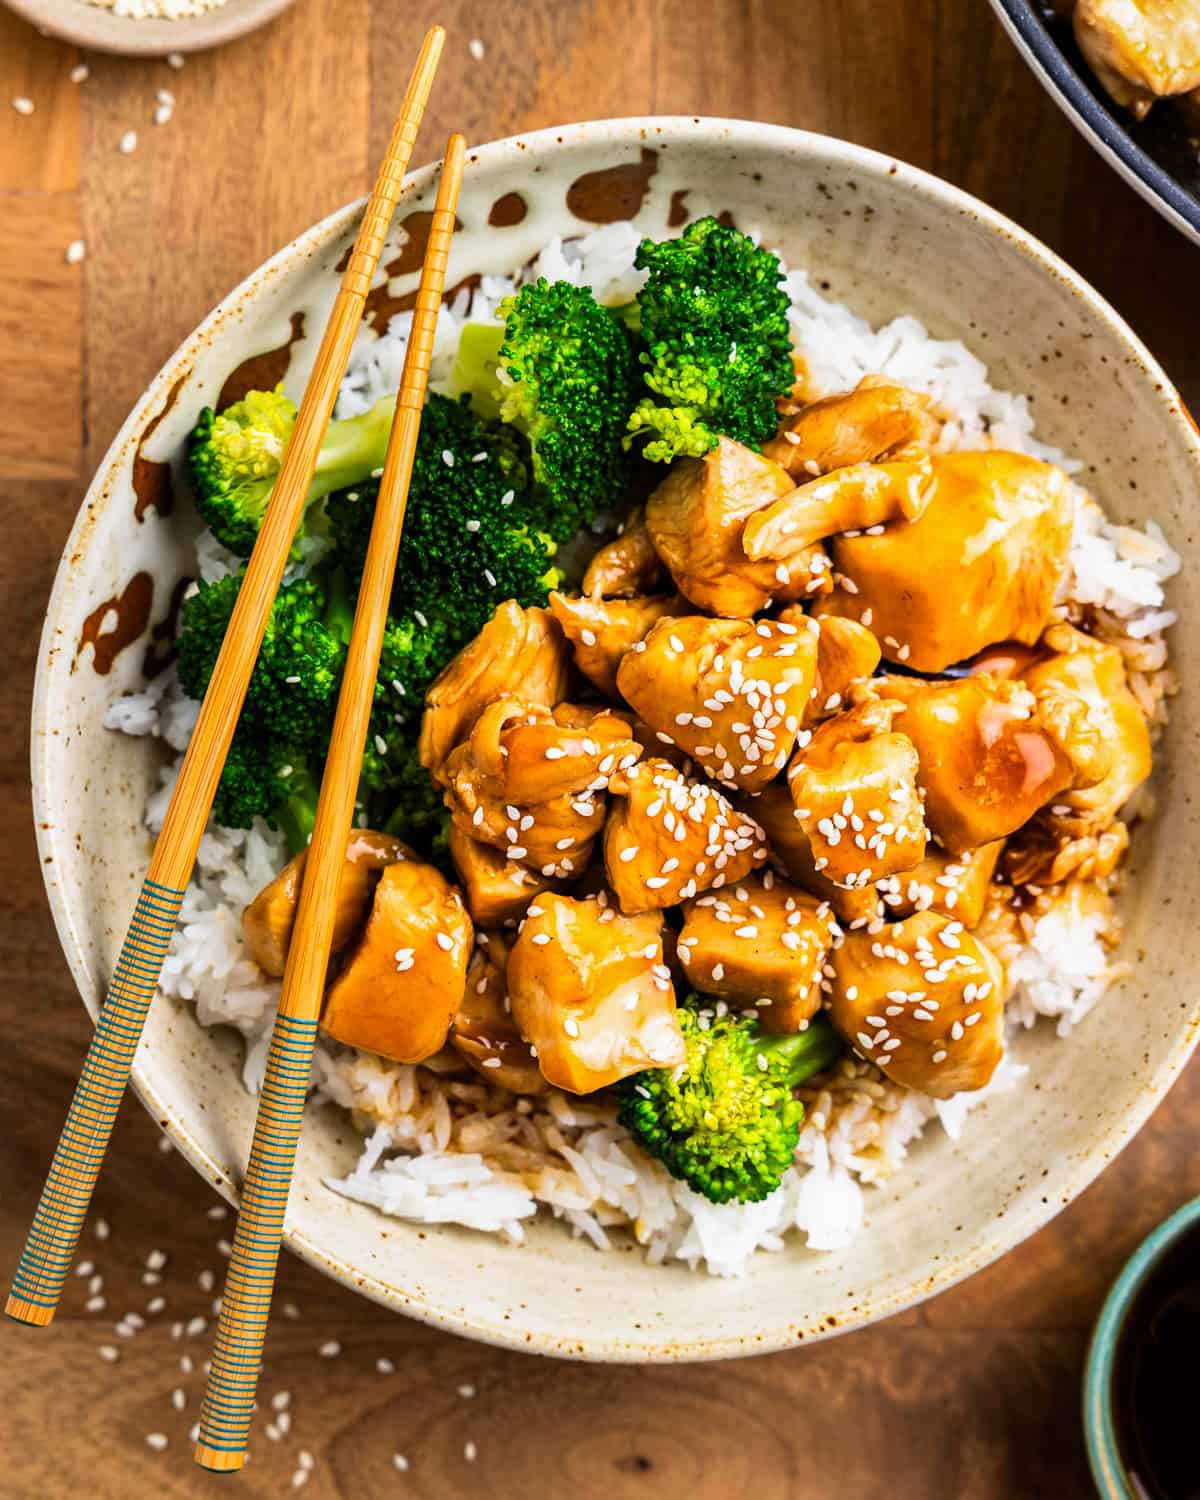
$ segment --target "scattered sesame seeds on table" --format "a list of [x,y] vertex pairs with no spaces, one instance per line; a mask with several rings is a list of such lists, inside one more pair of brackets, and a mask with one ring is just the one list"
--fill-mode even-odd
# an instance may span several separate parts
[[[320,1500],[414,1494],[425,1500],[506,1500],[568,1489],[581,1500],[621,1495],[723,1500],[752,1477],[767,1499],[824,1500],[828,1480],[811,1461],[834,1419],[853,1420],[855,1437],[838,1461],[854,1500],[1009,1500],[1018,1493],[1081,1500],[1091,1493],[1077,1437],[1077,1378],[1090,1318],[1121,1258],[1172,1205],[1200,1191],[1200,1162],[1185,1147],[1200,1095],[1194,1069],[1116,1166],[1047,1230],[992,1269],[906,1317],[812,1348],[728,1366],[619,1370],[560,1364],[481,1347],[386,1314],[287,1255],[283,1261],[252,1462],[239,1484],[255,1497],[304,1491]],[[15,660],[0,689],[11,841],[0,917],[7,961],[0,1222],[11,1258],[27,1225],[88,1029],[46,911],[24,798],[28,703],[38,613],[88,474],[148,377],[226,286],[297,229],[363,189],[371,158],[368,134],[404,82],[408,35],[381,1],[305,0],[271,29],[189,65],[170,127],[149,132],[165,63],[87,61],[0,11],[0,99],[30,98],[34,113],[3,110],[0,185],[37,216],[38,239],[21,242],[14,214],[0,216],[5,306],[44,302],[43,277],[77,240],[88,248],[69,279],[95,279],[100,294],[54,308],[40,342],[55,371],[86,361],[87,380],[66,419],[87,432],[87,447],[65,462],[59,426],[45,465],[30,476],[30,432],[0,423],[0,484],[8,540],[0,556],[0,606]],[[1194,253],[1083,148],[1001,37],[985,7],[963,7],[935,34],[917,0],[873,10],[873,46],[862,48],[857,8],[798,0],[732,46],[713,45],[727,12],[708,0],[630,8],[533,0],[504,14],[469,0],[458,28],[488,44],[467,72],[444,71],[425,128],[431,142],[465,118],[480,141],[585,112],[609,117],[651,110],[746,114],[849,136],[950,176],[1013,214],[1067,256],[1130,317],[1200,409],[1200,355],[1175,290],[1194,273]],[[215,1242],[231,1215],[178,1154],[159,1155],[155,1125],[132,1100],[122,1113],[112,1159],[60,1318],[42,1335],[7,1325],[0,1334],[0,1399],[12,1428],[32,1438],[10,1451],[5,1491],[17,1498],[71,1494],[209,1496],[212,1482],[191,1468],[188,1430],[198,1405],[220,1255]],[[194,170],[196,141],[237,155],[256,213],[213,215],[208,178]],[[43,356],[0,319],[0,370],[25,371]],[[288,71],[293,86],[270,110],[244,80]],[[165,1250],[160,1314],[147,1313],[146,1256]],[[278,1391],[290,1391],[291,1430],[274,1443],[264,1436]],[[681,27],[706,37],[703,75],[679,46]],[[340,102],[337,150],[318,149],[332,96]],[[927,1441],[952,1400],[957,1444]],[[68,186],[48,190],[54,150],[69,159]],[[307,162],[304,174],[280,174],[280,151],[291,148]],[[92,1276],[103,1276],[104,1311],[85,1311]],[[144,141],[127,159],[113,145],[131,127]],[[986,57],[988,89],[958,87]],[[132,1311],[144,1325],[123,1336],[113,1330]],[[328,1362],[316,1351],[330,1339],[344,1352]],[[198,243],[205,245],[205,278],[194,277]],[[295,67],[320,46],[321,69]],[[924,83],[896,96],[895,76]],[[484,89],[490,66],[506,86]]]

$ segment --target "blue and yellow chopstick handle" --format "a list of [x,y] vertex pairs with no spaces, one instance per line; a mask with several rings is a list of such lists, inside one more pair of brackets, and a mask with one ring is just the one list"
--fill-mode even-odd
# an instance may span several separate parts
[[226,1471],[241,1468],[245,1455],[291,1180],[313,1059],[317,1020],[277,1014],[243,1191],[238,1229],[225,1285],[211,1371],[201,1411],[197,1460],[211,1470]]
[[27,1324],[44,1325],[52,1319],[79,1238],[149,1008],[183,898],[183,892],[147,879],[143,885],[54,1157],[5,1309],[8,1315]]

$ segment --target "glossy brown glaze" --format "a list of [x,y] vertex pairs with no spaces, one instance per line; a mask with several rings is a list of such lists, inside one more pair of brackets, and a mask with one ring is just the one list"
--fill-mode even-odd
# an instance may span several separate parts
[[575,179],[566,192],[567,208],[580,219],[593,223],[610,223],[633,218],[640,210],[648,192],[650,181],[658,169],[658,152],[643,146],[638,162],[627,162],[584,174]]
[[76,649],[77,660],[89,644],[93,647],[92,664],[94,671],[101,675],[108,675],[120,651],[138,639],[147,626],[153,599],[154,583],[150,573],[139,570],[121,592],[94,609],[83,622]]

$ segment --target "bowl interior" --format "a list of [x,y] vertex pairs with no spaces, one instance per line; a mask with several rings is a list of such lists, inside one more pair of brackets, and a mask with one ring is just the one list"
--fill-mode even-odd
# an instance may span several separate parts
[[[513,1248],[466,1231],[392,1221],[327,1192],[321,1179],[347,1171],[358,1145],[347,1117],[319,1110],[304,1133],[287,1223],[291,1247],[379,1300],[473,1335],[536,1350],[598,1358],[694,1358],[770,1349],[891,1313],[983,1265],[1048,1219],[1093,1177],[1138,1127],[1187,1059],[1200,1013],[1188,982],[1199,949],[1188,889],[1197,819],[1186,769],[1197,739],[1197,715],[1187,695],[1177,701],[1158,780],[1158,821],[1137,842],[1125,910],[1131,974],[1064,1046],[1045,1029],[1022,1038],[1017,1054],[1034,1069],[1022,1091],[985,1105],[957,1145],[932,1128],[895,1186],[869,1193],[868,1230],[842,1254],[811,1254],[799,1245],[760,1258],[744,1280],[699,1282],[681,1267],[650,1267],[635,1248],[602,1256],[552,1221],[535,1224],[525,1245]],[[548,239],[628,216],[656,235],[690,215],[727,211],[873,322],[912,312],[940,336],[962,337],[990,367],[993,384],[1031,393],[1041,436],[1088,461],[1082,478],[1120,519],[1155,517],[1191,562],[1191,501],[1200,468],[1196,439],[1163,375],[1114,315],[1059,262],[972,200],[889,159],[796,131],[715,121],[661,120],[570,127],[480,149],[469,160],[449,280],[519,265]],[[106,732],[100,720],[114,694],[137,688],[160,661],[194,523],[176,473],[181,442],[197,410],[231,381],[302,388],[357,218],[353,205],[312,230],[249,278],[177,352],[131,415],[95,479],[64,557],[48,616],[35,709],[33,763],[44,867],[61,936],[90,1009],[114,961],[150,848],[140,811],[160,772],[157,746]],[[227,1192],[246,1161],[255,1104],[240,1088],[238,1040],[199,1028],[189,1008],[156,1001],[134,1071],[140,1094],[202,1173]],[[1195,648],[1194,568],[1175,582],[1175,657],[1185,676]],[[433,193],[428,170],[410,182],[398,216],[416,232]],[[376,305],[413,287],[397,258]]]

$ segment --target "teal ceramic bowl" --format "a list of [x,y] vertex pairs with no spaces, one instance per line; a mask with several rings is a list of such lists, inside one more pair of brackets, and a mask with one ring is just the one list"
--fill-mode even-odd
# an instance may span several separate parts
[[1164,1256],[1181,1238],[1200,1227],[1200,1198],[1187,1203],[1151,1233],[1125,1265],[1105,1301],[1090,1344],[1085,1373],[1083,1412],[1088,1457],[1093,1478],[1102,1500],[1144,1500],[1144,1492],[1129,1475],[1119,1450],[1114,1419],[1114,1379],[1118,1347],[1125,1322],[1139,1293]]

